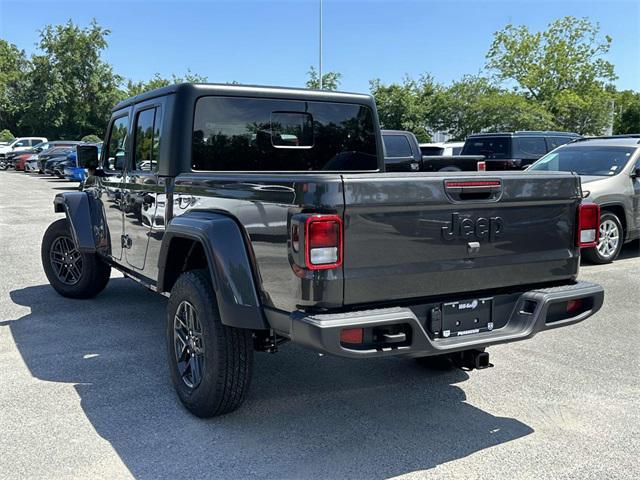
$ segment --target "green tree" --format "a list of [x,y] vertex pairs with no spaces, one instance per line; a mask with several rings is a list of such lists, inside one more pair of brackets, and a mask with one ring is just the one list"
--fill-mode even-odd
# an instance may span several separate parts
[[157,72],[148,82],[141,81],[135,82],[129,79],[125,88],[126,97],[130,97],[152,90],[174,84],[185,83],[206,83],[208,80],[206,76],[195,74],[188,70],[186,74],[182,77],[176,76],[174,73],[170,79],[164,78]]
[[547,30],[540,32],[532,32],[525,26],[508,25],[502,30],[494,34],[494,39],[487,55],[487,65],[499,81],[511,82],[517,91],[524,93],[527,98],[540,102],[553,117],[558,127],[584,134],[599,134],[607,127],[610,117],[611,84],[616,78],[613,65],[603,57],[608,53],[612,39],[608,36],[601,37],[599,26],[584,18],[580,19],[568,16],[549,23]]
[[69,20],[65,25],[49,25],[40,31],[40,40],[38,46],[42,54],[32,55],[32,66],[22,100],[25,106],[25,112],[22,119],[22,125],[32,133],[45,135],[50,138],[80,138],[86,134],[94,132],[102,135],[112,107],[122,97],[118,87],[122,79],[113,72],[113,68],[101,58],[101,53],[107,46],[107,37],[110,31],[99,26],[94,19],[88,27],[82,28]]
[[[338,89],[341,82],[342,74],[340,73],[331,71],[326,73],[322,75],[322,89],[325,90],[334,91]],[[312,65],[308,72],[308,79],[306,82],[306,88],[311,89],[320,89],[319,73]]]
[[4,142],[8,142],[14,139],[15,137],[11,132],[11,131],[7,129],[4,129],[0,131],[0,141]]
[[453,83],[448,87],[438,91],[433,102],[432,128],[450,133],[454,138],[464,140],[470,133],[541,129],[549,129],[554,128],[553,118],[539,102],[535,102],[516,92],[504,90],[486,78],[478,76],[465,76],[460,80]]
[[22,90],[25,85],[25,78],[28,67],[28,63],[24,51],[20,50],[14,45],[0,38],[0,127],[5,127],[9,129],[16,130],[18,121],[21,115],[21,104],[19,100]]
[[375,99],[380,123],[383,128],[390,129],[408,130],[414,133],[420,142],[430,141],[431,137],[429,127],[433,124],[434,110],[434,102],[436,95],[441,89],[429,75],[422,75],[417,81],[406,76],[402,83],[393,83],[385,86],[379,79],[370,80],[370,90]]
[[640,133],[640,92],[636,92],[629,90],[615,93],[614,102],[614,134],[623,134]]

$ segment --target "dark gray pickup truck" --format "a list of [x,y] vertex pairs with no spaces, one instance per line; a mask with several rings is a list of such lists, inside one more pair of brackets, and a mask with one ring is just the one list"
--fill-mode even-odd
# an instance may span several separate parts
[[94,146],[78,146],[78,163],[90,171],[83,191],[57,194],[54,211],[67,214],[49,227],[42,241],[42,262],[51,285],[64,297],[92,298],[106,287],[112,267],[169,299],[166,323],[166,338],[172,379],[182,403],[194,414],[205,417],[234,411],[247,395],[255,350],[273,352],[286,340],[326,353],[355,358],[392,356],[451,358],[464,368],[488,367],[487,346],[530,338],[538,332],[580,322],[600,309],[604,293],[599,285],[577,281],[581,246],[597,242],[598,206],[581,204],[580,178],[568,173],[506,174],[417,173],[409,175],[384,171],[383,146],[374,103],[371,96],[274,88],[184,84],[151,91],[118,104],[113,110],[100,159]]

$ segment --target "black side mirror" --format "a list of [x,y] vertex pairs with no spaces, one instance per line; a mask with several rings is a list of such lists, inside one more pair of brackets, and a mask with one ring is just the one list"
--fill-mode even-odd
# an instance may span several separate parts
[[79,145],[76,147],[77,157],[77,163],[79,167],[89,169],[97,169],[99,162],[98,147],[94,145]]
[[37,147],[36,149],[35,147],[35,152],[38,153],[42,152],[43,151],[42,147]]
[[631,176],[634,178],[640,178],[640,167],[636,167],[632,173]]

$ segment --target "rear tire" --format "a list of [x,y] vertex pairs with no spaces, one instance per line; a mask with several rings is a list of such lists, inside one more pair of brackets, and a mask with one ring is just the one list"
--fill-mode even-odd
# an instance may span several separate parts
[[53,222],[44,233],[41,249],[41,257],[44,271],[51,285],[60,295],[71,298],[92,298],[103,290],[109,282],[111,267],[105,263],[95,254],[79,252],[73,240],[68,220],[64,218]]
[[227,326],[222,324],[208,270],[193,270],[182,274],[172,288],[167,310],[166,340],[172,381],[182,403],[192,414],[203,418],[217,416],[234,411],[243,403],[248,393],[253,365],[253,343],[251,331]]
[[622,247],[624,234],[622,226],[620,221],[616,215],[610,212],[603,212],[601,216],[600,225],[600,240],[597,247],[583,250],[582,254],[589,262],[597,264],[606,264],[615,260],[619,255]]

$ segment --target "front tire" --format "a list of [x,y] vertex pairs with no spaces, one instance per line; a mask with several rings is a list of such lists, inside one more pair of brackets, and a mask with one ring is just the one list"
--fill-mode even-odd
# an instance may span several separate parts
[[234,328],[222,324],[208,270],[195,270],[181,274],[172,289],[167,309],[166,339],[172,380],[177,393],[184,406],[193,414],[203,418],[217,416],[234,411],[243,403],[247,395],[250,383],[253,363],[253,343],[251,330]]
[[68,220],[64,218],[53,222],[44,233],[41,249],[41,257],[44,270],[51,285],[60,295],[71,298],[91,298],[101,292],[106,286],[109,280],[111,267],[105,263],[95,254],[80,252],[74,242]]
[[599,243],[596,247],[584,250],[583,255],[590,262],[597,264],[606,264],[612,262],[619,256],[622,246],[624,233],[621,223],[616,215],[610,212],[603,212],[601,216],[599,231],[600,237]]

